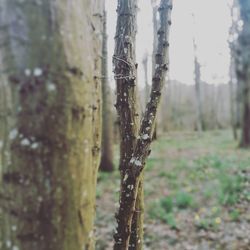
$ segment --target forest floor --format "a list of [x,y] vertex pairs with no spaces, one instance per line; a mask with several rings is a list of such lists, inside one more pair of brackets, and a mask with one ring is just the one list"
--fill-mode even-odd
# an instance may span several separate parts
[[[144,250],[250,250],[250,151],[237,149],[237,143],[233,141],[230,131],[212,131],[199,135],[193,132],[183,132],[164,134],[153,144],[152,153],[147,162],[145,173],[145,209]],[[119,194],[119,172],[115,171],[111,174],[99,173],[97,189],[97,213],[96,226],[97,250],[107,250],[112,249],[112,235],[116,226],[114,216],[117,207]],[[118,164],[118,155],[116,155],[116,164]]]

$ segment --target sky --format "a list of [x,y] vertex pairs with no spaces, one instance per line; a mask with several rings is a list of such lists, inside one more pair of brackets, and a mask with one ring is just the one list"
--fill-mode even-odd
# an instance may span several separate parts
[[[176,80],[188,84],[194,84],[194,60],[193,39],[195,39],[197,46],[197,56],[201,66],[201,78],[208,83],[212,83],[219,84],[228,82],[228,74],[230,58],[230,54],[228,46],[228,33],[231,22],[230,9],[228,3],[231,0],[173,0],[172,23],[170,34],[170,66],[169,79]],[[137,19],[138,31],[136,45],[136,57],[138,64],[138,84],[141,89],[145,83],[142,60],[146,52],[149,57],[149,71],[148,78],[150,84],[151,74],[151,63],[153,44],[153,35],[152,12],[151,0],[138,0],[138,5],[139,9]],[[106,0],[107,20],[108,43],[109,59],[109,75],[112,87],[114,87],[114,83],[112,69],[112,57],[114,50],[114,40],[117,12],[116,14],[117,1],[113,0]]]

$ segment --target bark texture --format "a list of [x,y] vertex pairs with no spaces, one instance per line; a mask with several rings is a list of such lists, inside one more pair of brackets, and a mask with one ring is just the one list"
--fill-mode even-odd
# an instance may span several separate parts
[[2,215],[5,220],[1,230],[1,249],[36,250],[45,250],[94,249],[93,222],[95,211],[95,185],[100,153],[100,96],[101,38],[103,5],[102,1],[86,1],[70,0],[54,1],[50,0],[36,1],[1,0],[0,5],[0,18],[1,22],[0,36],[1,44],[5,44],[0,50],[2,66],[12,92],[13,120],[15,122],[10,131],[8,137],[11,141],[9,161],[4,162],[0,200],[0,207]]
[[[120,125],[120,162],[119,166],[121,174],[121,181],[122,181],[128,168],[129,162],[132,156],[138,134],[138,129],[139,117],[136,87],[137,65],[135,61],[135,47],[136,25],[137,5],[137,1],[127,0],[119,0],[117,10],[118,14],[116,36],[116,43],[115,52],[113,58],[115,69],[115,76],[117,88],[117,99],[116,106],[119,118]],[[128,249],[129,245],[134,247],[133,250],[142,245],[142,234],[137,233],[142,233],[142,229],[141,229],[143,217],[142,216],[143,211],[141,208],[143,205],[143,197],[138,194],[136,205],[137,208],[133,215],[133,223],[132,230],[134,234],[134,238],[132,238],[130,242],[128,237],[126,243],[126,249]],[[120,245],[116,245],[115,249],[122,249]],[[114,237],[116,242],[119,241],[116,234]],[[121,184],[121,193],[123,192],[123,188]],[[138,243],[138,236],[140,240]],[[131,218],[131,224],[132,222],[132,216]]]
[[[118,225],[116,234],[114,235],[115,241],[114,249],[125,250],[129,249],[129,242],[131,235],[131,227],[133,215],[134,215],[137,195],[140,187],[141,174],[145,165],[145,161],[150,152],[150,148],[154,126],[156,119],[156,115],[160,100],[161,92],[165,79],[166,72],[168,68],[168,63],[167,58],[169,42],[168,41],[169,35],[170,15],[172,8],[172,0],[162,0],[159,10],[161,24],[158,33],[158,45],[157,52],[155,56],[155,74],[154,74],[150,99],[147,105],[144,116],[141,122],[138,139],[134,140],[132,149],[127,156],[126,160],[120,164],[123,164],[120,202],[120,206],[116,217]],[[129,41],[134,41],[131,37],[135,32],[129,36],[121,31],[126,30],[127,25],[136,21],[127,18],[134,18],[135,10],[129,8],[136,2],[132,1],[120,1],[118,5],[118,16],[116,50],[114,61],[115,71],[117,83],[117,98],[118,104],[117,107],[120,118],[122,114],[128,121],[128,117],[133,122],[136,114],[132,112],[133,99],[129,99],[132,103],[127,101],[127,93],[130,88],[134,88],[136,74],[130,74],[134,72],[134,64],[131,64],[131,50],[124,49],[124,45]],[[124,128],[122,139],[128,140],[134,133],[130,126]],[[121,118],[121,127],[125,126]],[[122,82],[118,77],[127,80]],[[122,103],[119,103],[122,100],[126,101]],[[122,50],[117,50],[118,47]]]
[[239,0],[240,10],[241,16],[243,23],[243,28],[239,37],[239,46],[238,55],[237,76],[240,82],[242,82],[242,93],[243,105],[242,126],[242,130],[241,147],[250,147],[250,2],[247,0]]
[[107,172],[111,172],[114,170],[113,159],[113,151],[112,147],[113,141],[113,125],[111,109],[111,99],[110,90],[108,82],[108,60],[107,41],[108,37],[107,36],[107,29],[106,25],[107,20],[106,16],[106,12],[105,10],[103,17],[103,34],[102,57],[102,153],[100,166],[100,170],[103,171]]

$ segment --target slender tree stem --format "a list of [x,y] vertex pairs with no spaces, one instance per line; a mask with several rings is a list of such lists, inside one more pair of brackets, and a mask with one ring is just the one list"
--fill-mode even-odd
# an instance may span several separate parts
[[[141,175],[145,165],[145,161],[150,152],[150,148],[153,130],[156,119],[157,110],[159,105],[162,88],[165,81],[166,73],[168,69],[168,56],[169,37],[170,15],[172,8],[172,0],[162,0],[159,10],[160,14],[160,27],[158,33],[158,41],[157,52],[155,56],[155,73],[153,79],[150,100],[147,105],[140,127],[139,135],[131,153],[130,149],[129,156],[133,156],[123,162],[127,165],[123,169],[123,177],[121,185],[120,206],[116,217],[118,225],[116,234],[114,236],[115,242],[114,249],[127,250],[129,246],[129,241],[131,234],[131,227]],[[119,36],[119,32],[127,29],[127,24],[133,20],[127,19],[132,16],[128,7],[135,1],[123,1],[119,1],[118,8],[118,21],[116,37],[123,37],[124,42],[131,40],[122,33]],[[131,75],[131,81],[127,82],[123,82],[125,89],[120,89],[120,82],[117,80],[117,91],[118,101],[123,100],[123,95],[127,96],[127,85],[135,83],[133,75]],[[129,106],[128,112],[124,114],[127,119],[131,119],[133,114],[131,111],[131,107]],[[123,105],[118,105],[118,113],[121,115],[122,108],[129,102],[123,102]],[[115,64],[115,74],[120,73],[121,66]],[[124,129],[129,133],[123,134],[129,138],[134,134]],[[123,20],[123,15],[125,9],[126,11],[126,19]],[[122,74],[129,75],[132,71],[126,71]],[[120,47],[119,40],[117,40],[116,48]],[[121,27],[121,19],[124,23]],[[124,125],[121,119],[121,127]],[[131,67],[125,67],[126,70]],[[128,52],[126,49],[125,54]],[[131,104],[133,104],[133,98]]]

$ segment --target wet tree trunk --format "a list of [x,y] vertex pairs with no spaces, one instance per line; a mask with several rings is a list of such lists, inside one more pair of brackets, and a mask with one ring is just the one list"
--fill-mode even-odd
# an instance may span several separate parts
[[250,2],[246,0],[241,0],[239,1],[241,17],[243,21],[243,28],[239,37],[239,44],[238,57],[239,55],[238,65],[236,66],[237,72],[237,76],[239,80],[242,84],[242,93],[243,105],[242,126],[242,130],[241,147],[250,147]]
[[114,170],[113,159],[113,150],[112,146],[113,142],[113,123],[111,109],[111,98],[108,77],[108,59],[107,42],[106,11],[104,12],[103,21],[103,34],[102,57],[102,153],[100,166],[100,170],[106,172],[111,172]]
[[50,0],[36,1],[1,0],[0,5],[0,22],[2,26],[0,30],[0,43],[5,45],[0,48],[1,61],[8,83],[13,92],[12,106],[15,107],[11,118],[15,123],[10,130],[8,137],[10,141],[10,159],[4,163],[3,178],[0,195],[0,207],[4,221],[0,234],[1,242],[1,249],[26,250],[47,250],[94,249],[93,228],[93,222],[95,211],[95,185],[100,153],[100,91],[101,41],[99,34],[102,28],[101,21],[101,16],[103,12],[103,1],[84,1],[80,2],[76,0],[54,1]]
[[[170,17],[172,6],[172,0],[162,0],[159,8],[161,24],[158,33],[159,40],[157,51],[155,58],[156,62],[156,67],[151,90],[150,100],[147,105],[145,113],[141,123],[138,137],[129,148],[127,146],[127,151],[122,148],[121,149],[125,157],[121,163],[122,178],[120,200],[120,206],[116,216],[118,225],[117,230],[114,236],[115,242],[114,249],[125,250],[129,249],[129,244],[131,235],[131,228],[133,216],[135,211],[136,199],[140,186],[141,174],[144,168],[146,159],[150,152],[150,148],[154,126],[156,119],[156,115],[160,100],[161,93],[168,67],[167,55],[168,51],[169,25],[171,24]],[[136,68],[133,60],[131,60],[131,53],[134,43],[135,27],[128,24],[135,24],[135,16],[136,8],[131,8],[132,6],[136,7],[134,1],[120,0],[118,6],[118,15],[116,41],[116,47],[114,59],[115,72],[117,85],[117,107],[118,113],[121,119],[121,126],[122,138],[125,145],[132,142],[128,139],[134,136],[137,132],[130,124],[134,124],[136,112],[133,112],[135,99],[127,99],[128,92],[134,89],[135,85]],[[124,124],[124,120],[129,120],[129,124]],[[131,245],[130,249],[134,249]]]

